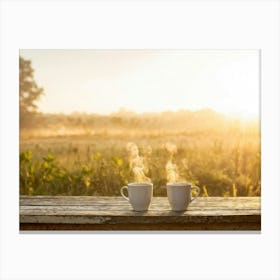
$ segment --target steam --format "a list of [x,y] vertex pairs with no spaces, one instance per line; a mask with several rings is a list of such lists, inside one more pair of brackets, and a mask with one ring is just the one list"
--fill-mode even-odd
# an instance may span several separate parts
[[[130,168],[134,176],[134,181],[137,182],[151,182],[151,179],[144,174],[148,172],[148,169],[146,165],[145,166],[145,161],[144,157],[139,156],[139,150],[136,144],[129,142],[128,144],[127,142],[126,148],[129,154],[129,162]],[[149,152],[151,152],[151,148],[149,145]]]
[[165,150],[168,152],[169,157],[165,167],[166,171],[167,178],[167,182],[179,182],[180,180],[180,178],[177,166],[174,162],[173,164],[173,158],[174,156],[177,152],[177,146],[169,142],[164,145]]

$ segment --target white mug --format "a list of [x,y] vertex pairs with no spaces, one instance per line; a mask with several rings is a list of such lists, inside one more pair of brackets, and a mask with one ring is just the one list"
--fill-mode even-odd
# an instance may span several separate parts
[[[153,184],[148,182],[146,183],[130,183],[126,186],[122,187],[120,191],[122,196],[127,200],[129,201],[135,211],[144,211],[148,210],[149,207],[152,199],[153,193]],[[127,189],[128,193],[128,197],[124,195],[123,190]]]
[[[172,210],[175,211],[185,211],[187,208],[190,202],[194,200],[200,193],[200,188],[196,186],[192,186],[192,183],[183,182],[181,183],[167,183],[167,192],[168,200]],[[199,192],[197,196],[192,198],[191,193],[191,189],[195,189]]]

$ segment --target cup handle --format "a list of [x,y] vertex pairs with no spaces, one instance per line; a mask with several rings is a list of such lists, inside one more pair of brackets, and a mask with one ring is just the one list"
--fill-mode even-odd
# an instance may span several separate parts
[[129,201],[129,199],[123,192],[124,189],[127,189],[128,192],[128,187],[127,186],[123,186],[120,191],[120,192],[123,197],[124,198]]
[[192,201],[197,198],[200,194],[201,191],[199,187],[197,186],[191,186],[191,189],[196,189],[198,192],[197,196],[193,197],[192,197],[191,201]]

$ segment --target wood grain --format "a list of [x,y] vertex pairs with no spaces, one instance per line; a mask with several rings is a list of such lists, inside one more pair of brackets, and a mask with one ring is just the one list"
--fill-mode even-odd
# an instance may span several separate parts
[[202,197],[198,198],[191,203],[186,211],[182,212],[177,212],[171,211],[168,201],[166,197],[154,197],[151,204],[149,211],[141,212],[133,211],[129,203],[121,197],[65,196],[20,196],[20,230],[261,230],[261,216],[260,197]]

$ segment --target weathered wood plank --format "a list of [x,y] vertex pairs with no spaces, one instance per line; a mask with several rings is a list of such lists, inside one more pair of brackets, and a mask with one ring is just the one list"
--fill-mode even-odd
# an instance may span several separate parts
[[189,210],[184,212],[176,212],[168,210],[164,211],[159,211],[151,210],[144,212],[138,212],[130,210],[109,211],[99,210],[101,211],[77,210],[68,210],[60,209],[61,210],[46,209],[48,210],[42,209],[34,211],[35,210],[21,210],[21,216],[46,216],[44,217],[51,216],[61,216],[59,215],[68,216],[72,216],[76,218],[87,216],[91,217],[94,216],[99,216],[118,217],[122,216],[139,217],[139,216],[152,217],[157,218],[155,217],[164,216],[168,217],[173,216],[192,216],[196,217],[203,216],[238,216],[257,215],[259,214],[258,210],[254,209],[246,210],[246,211],[234,209],[235,210],[222,210],[224,211],[216,210],[207,210],[203,211],[199,210],[192,210],[194,211]]
[[247,215],[242,217],[233,215],[215,216],[195,216],[191,215],[177,216],[168,216],[168,220],[166,216],[157,216],[155,221],[155,217],[151,216],[138,216],[136,220],[136,216],[120,216],[116,217],[108,216],[94,216],[86,215],[77,217],[68,215],[64,215],[60,215],[50,216],[41,215],[31,216],[28,217],[24,216],[22,218],[21,224],[27,223],[30,224],[45,224],[87,224],[100,225],[105,224],[109,225],[124,224],[154,224],[152,225],[159,224],[164,225],[173,224],[198,224],[202,225],[219,224],[225,224],[232,225],[240,223],[255,224],[260,222],[260,219],[258,215]]
[[[128,205],[129,203],[121,197],[95,197],[81,196],[77,197],[73,196],[61,196],[47,197],[42,196],[38,197],[20,197],[20,205],[37,205],[41,206],[46,205],[79,205],[83,206],[88,205],[88,206],[93,205]],[[260,197],[250,197],[252,198],[244,197],[236,197],[238,198],[230,197],[200,197],[192,201],[190,205],[203,206],[223,206],[228,208],[235,207],[239,208],[244,206],[253,205],[253,207],[260,207]],[[166,197],[154,197],[152,201],[152,205],[157,205],[168,204],[168,201]]]
[[[96,201],[103,201],[101,200],[108,201],[116,200],[122,201],[126,201],[120,196],[58,196],[27,196],[23,195],[19,197],[22,200],[38,200],[42,201],[47,200],[53,200],[53,201],[62,199],[74,201],[83,201],[87,200]],[[201,199],[205,201],[221,201],[225,200],[229,201],[234,200],[245,201],[260,200],[260,197],[247,197],[243,196],[245,197],[198,197],[197,200]],[[164,199],[167,197],[153,197],[153,200],[160,200],[164,198]]]
[[24,230],[31,229],[45,230],[49,229],[68,230],[78,229],[89,230],[129,229],[178,230],[184,230],[188,229],[199,230],[233,230],[237,229],[244,230],[260,230],[261,226],[260,203],[260,197],[240,197],[236,198],[230,197],[216,197],[198,198],[191,203],[187,211],[183,212],[177,212],[171,211],[166,197],[154,197],[149,211],[143,212],[139,212],[133,211],[129,203],[121,197],[94,197],[84,196],[80,197],[58,196],[22,197],[20,199],[20,229]]
[[[31,210],[35,211],[40,210],[46,210],[44,211],[52,210],[83,211],[112,211],[129,210],[129,211],[133,210],[131,206],[128,203],[123,205],[93,205],[91,206],[87,205],[83,206],[79,205],[65,205],[43,206],[37,205],[33,206],[29,205],[25,206],[21,206],[21,210]],[[239,207],[220,206],[204,205],[206,206],[200,205],[201,206],[193,205],[188,206],[188,211],[198,210],[201,211],[208,211],[219,210],[219,211],[226,210],[251,210],[258,209],[257,206],[251,205],[242,205]],[[156,205],[154,204],[150,206],[149,211],[169,211],[170,209],[169,205]]]

